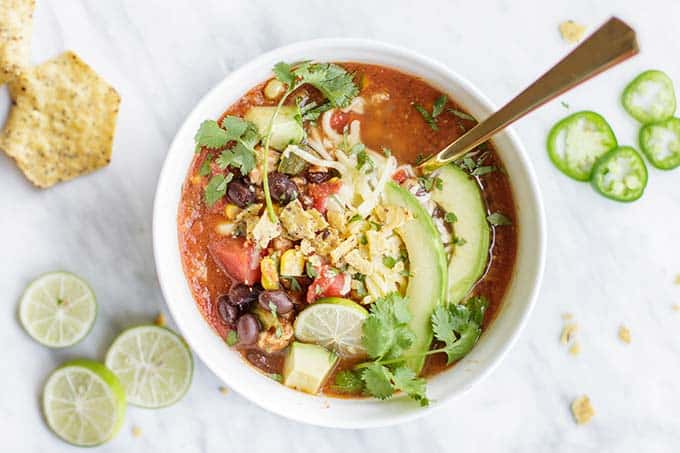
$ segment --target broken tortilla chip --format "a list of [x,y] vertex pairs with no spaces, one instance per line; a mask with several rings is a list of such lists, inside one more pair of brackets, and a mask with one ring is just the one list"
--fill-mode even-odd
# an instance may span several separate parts
[[583,37],[586,31],[586,27],[571,20],[560,23],[559,26],[559,30],[563,40],[571,44],[579,42]]
[[585,424],[589,422],[595,414],[595,412],[587,395],[583,395],[573,401],[571,405],[571,410],[574,418],[577,424]]
[[67,51],[53,59],[23,72],[10,86],[10,93],[14,102],[4,129],[0,137],[0,148],[15,160],[26,177],[38,187],[45,188],[93,171],[108,164],[110,160],[120,97],[116,91],[73,52]]
[[35,6],[35,0],[0,0],[0,83],[6,83],[21,73],[22,69],[28,67],[30,54],[30,40],[33,26],[32,18]]

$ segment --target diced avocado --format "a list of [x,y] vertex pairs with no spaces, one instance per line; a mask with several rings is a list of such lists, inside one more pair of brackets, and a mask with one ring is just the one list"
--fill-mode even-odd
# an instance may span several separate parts
[[268,256],[262,259],[260,263],[261,277],[261,281],[262,287],[266,290],[277,290],[279,287],[279,275],[277,269],[277,265],[276,261],[272,258]]
[[302,276],[305,271],[305,258],[301,251],[294,249],[289,249],[282,254],[280,262],[280,274],[284,276]]
[[[406,208],[414,217],[396,230],[403,241],[408,253],[410,275],[406,295],[409,299],[409,308],[412,318],[409,325],[416,337],[410,349],[405,351],[404,355],[423,353],[429,349],[432,341],[431,315],[435,307],[444,301],[447,287],[446,259],[442,242],[439,234],[430,216],[414,196],[406,190],[393,182],[389,182],[386,186],[384,194],[387,204]],[[421,372],[425,359],[424,355],[406,360],[406,365],[417,373]]]
[[307,393],[314,394],[318,393],[324,382],[338,361],[338,356],[322,347],[317,345],[297,342],[293,342],[290,348],[284,364],[283,375],[283,383],[287,386]]
[[485,271],[489,255],[490,231],[488,223],[486,219],[487,213],[480,189],[476,181],[461,169],[453,165],[447,165],[437,172],[442,181],[442,188],[431,192],[432,199],[446,212],[452,212],[456,215],[457,219],[453,226],[455,236],[466,241],[463,245],[455,245],[450,258],[448,268],[448,303],[458,303],[463,299]]
[[[272,135],[269,143],[271,148],[282,151],[290,144],[297,144],[301,142],[304,137],[304,129],[297,118],[298,110],[296,106],[282,106],[272,126]],[[246,113],[245,118],[256,125],[259,135],[265,137],[271,119],[276,109],[274,106],[257,106],[252,108]]]

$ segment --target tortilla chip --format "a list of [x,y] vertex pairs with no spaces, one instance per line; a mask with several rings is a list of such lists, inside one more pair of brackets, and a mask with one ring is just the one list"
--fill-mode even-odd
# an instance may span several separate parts
[[595,414],[595,412],[590,401],[589,397],[587,395],[583,395],[573,401],[571,405],[571,410],[574,418],[577,424],[585,424],[589,422]]
[[32,18],[35,6],[35,0],[0,0],[0,83],[4,83],[19,75],[22,69],[28,67],[30,54],[30,41],[33,25]]
[[559,26],[559,30],[563,40],[571,44],[579,42],[583,37],[586,31],[586,27],[571,20],[560,23]]
[[116,91],[73,52],[68,51],[53,59],[26,71],[10,85],[10,93],[15,101],[0,139],[0,147],[14,159],[27,178],[38,187],[45,188],[90,172],[109,164],[120,98]]

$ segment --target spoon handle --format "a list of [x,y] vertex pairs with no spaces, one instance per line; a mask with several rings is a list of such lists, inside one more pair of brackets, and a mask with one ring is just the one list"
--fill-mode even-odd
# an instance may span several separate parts
[[570,53],[531,85],[500,109],[453,142],[437,154],[419,165],[426,170],[432,170],[461,157],[466,153],[515,121],[559,95],[594,76],[636,54],[639,50],[634,30],[618,18],[612,17]]

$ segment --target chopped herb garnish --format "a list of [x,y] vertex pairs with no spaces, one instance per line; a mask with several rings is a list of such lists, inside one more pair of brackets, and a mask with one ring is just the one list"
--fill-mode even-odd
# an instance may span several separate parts
[[291,290],[295,292],[301,292],[302,290],[301,286],[300,285],[295,276],[285,276],[284,275],[280,276],[281,279],[288,282]]
[[560,101],[561,105],[566,109],[569,109],[570,107],[570,105],[564,101]]
[[440,177],[436,176],[435,177],[429,176],[419,176],[418,180],[420,184],[427,192],[431,192],[434,187],[439,190],[443,190],[443,181]]
[[357,157],[357,170],[361,170],[366,167],[365,173],[370,173],[375,169],[375,164],[373,160],[367,153],[363,148],[362,150],[358,152]]
[[453,108],[449,108],[448,111],[456,116],[461,119],[465,120],[474,121],[476,122],[476,119],[470,115],[466,113],[459,110]]
[[394,259],[396,258],[390,256],[384,255],[382,258],[382,262],[387,268],[391,269],[396,265],[397,259]]
[[426,157],[423,153],[418,153],[416,156],[414,164],[418,165],[424,161],[425,161]]
[[236,330],[230,330],[227,335],[225,340],[228,346],[233,346],[238,343],[239,339]]
[[450,224],[451,224],[455,223],[458,219],[455,213],[451,212],[446,212],[446,213],[444,216],[444,221]]
[[305,265],[305,269],[307,276],[313,279],[317,277],[318,273],[310,261],[307,261]]
[[365,245],[369,243],[368,242],[367,238],[365,234],[362,234],[359,239],[359,241],[361,245]]
[[432,116],[433,118],[437,118],[443,111],[446,104],[448,100],[446,95],[441,95],[434,101],[433,105]]
[[471,175],[476,176],[480,176],[493,172],[497,170],[497,167],[493,166],[478,166],[471,171]]
[[356,221],[362,220],[364,218],[359,214],[355,214],[349,219],[348,223],[352,223]]
[[393,154],[392,153],[391,149],[386,147],[382,147],[382,151],[385,157],[389,157]]
[[229,173],[226,176],[219,174],[212,177],[205,188],[204,199],[207,206],[211,207],[226,194],[227,186],[229,182],[233,179],[233,174]]
[[417,103],[413,103],[414,108],[419,112],[425,121],[430,127],[434,131],[438,131],[438,127],[435,119],[430,112],[429,112],[421,105]]
[[456,236],[455,235],[452,242],[454,245],[461,246],[465,245],[467,242],[464,238]]
[[270,378],[278,382],[282,382],[283,380],[283,378],[281,374],[275,373],[270,373],[266,375]]
[[512,221],[508,217],[503,214],[498,212],[493,213],[488,215],[486,220],[493,226],[502,226],[511,225]]

